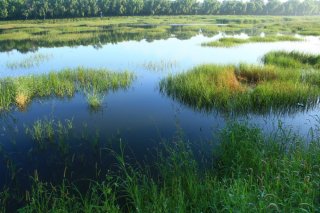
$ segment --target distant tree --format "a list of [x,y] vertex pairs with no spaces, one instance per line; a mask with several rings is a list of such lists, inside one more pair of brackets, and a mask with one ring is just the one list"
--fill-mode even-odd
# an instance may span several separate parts
[[100,12],[102,12],[102,15],[107,15],[111,13],[110,8],[111,0],[98,0],[99,13]]
[[205,0],[201,1],[195,0],[0,0],[0,19],[43,18],[43,19],[50,18],[81,17],[104,16],[139,15],[165,15],[194,14],[249,15],[320,15],[320,0],[289,0],[285,2],[278,0],[269,0],[265,3],[264,0],[250,0],[247,2],[236,0],[223,0],[223,3],[218,0]]
[[306,0],[302,2],[301,3],[299,6],[298,14],[301,15],[316,15],[318,10],[319,9],[316,1],[314,0]]
[[234,11],[235,9],[235,14],[240,15],[245,14],[246,12],[246,6],[247,6],[244,2],[240,1],[237,1],[235,5]]
[[236,9],[237,1],[233,0],[229,1],[230,0],[224,0],[220,8],[220,14],[227,15],[234,15],[236,13]]
[[143,8],[144,2],[143,0],[127,0],[127,4],[126,11],[128,15],[136,15],[141,13],[139,12],[141,12]]
[[264,10],[264,14],[269,15],[275,15],[279,14],[279,10],[281,5],[281,2],[278,0],[269,0],[265,6]]
[[43,17],[43,19],[46,19],[46,16],[49,9],[49,4],[48,0],[40,0],[37,2],[36,9],[37,13],[36,17],[37,16]]
[[0,0],[0,18],[7,18],[8,16],[8,6],[9,4],[7,0]]
[[198,4],[197,0],[176,0],[173,4],[175,9],[176,10],[174,10],[176,14],[193,14],[197,11],[198,5]]
[[219,1],[215,0],[204,0],[203,5],[202,3],[201,13],[204,14],[210,14],[215,15],[219,13],[220,3]]

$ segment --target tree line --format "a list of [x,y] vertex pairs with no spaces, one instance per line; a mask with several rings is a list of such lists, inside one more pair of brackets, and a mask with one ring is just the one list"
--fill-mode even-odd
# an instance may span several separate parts
[[0,0],[0,19],[35,19],[58,18],[91,17],[117,16],[136,15],[193,15],[197,14],[202,15],[320,15],[320,0],[306,0],[302,1],[296,0],[290,0],[283,2],[276,0],[269,0],[265,2],[262,0],[252,0],[245,2],[234,0],[225,0],[221,2],[217,0],[203,0],[202,2],[195,0]]

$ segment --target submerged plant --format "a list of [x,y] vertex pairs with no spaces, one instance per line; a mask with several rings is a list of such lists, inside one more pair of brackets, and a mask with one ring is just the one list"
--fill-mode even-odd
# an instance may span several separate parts
[[30,56],[19,61],[7,62],[6,66],[10,69],[20,69],[22,68],[27,69],[38,66],[42,63],[49,60],[52,56],[48,54],[42,54],[38,53]]
[[146,62],[142,64],[142,67],[150,71],[157,72],[170,71],[178,67],[178,63],[176,61],[168,60],[159,60],[161,61],[153,62]]
[[33,125],[30,127],[26,127],[25,130],[26,134],[31,136],[32,139],[40,145],[44,145],[45,142],[50,141],[48,142],[53,142],[56,140],[66,136],[69,135],[69,134],[73,127],[72,120],[65,120],[64,122],[60,121],[61,120],[56,121],[53,119],[40,119],[36,121],[35,121]]

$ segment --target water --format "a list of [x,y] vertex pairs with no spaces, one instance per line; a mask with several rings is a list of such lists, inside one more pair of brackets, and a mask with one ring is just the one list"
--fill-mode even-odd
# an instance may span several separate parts
[[[197,65],[206,63],[227,64],[233,64],[246,63],[259,64],[262,56],[272,50],[295,50],[313,53],[320,53],[320,40],[316,37],[306,37],[304,42],[299,42],[251,43],[232,48],[223,48],[201,47],[200,43],[222,38],[223,32],[211,37],[206,37],[200,33],[188,39],[180,40],[173,35],[167,39],[161,39],[150,42],[144,39],[140,41],[125,41],[114,44],[103,44],[99,46],[53,47],[38,47],[36,52],[21,53],[15,50],[0,53],[0,77],[47,73],[53,70],[59,71],[64,68],[75,68],[80,66],[91,68],[107,68],[114,71],[128,70],[134,72],[137,77],[132,86],[127,90],[111,92],[105,95],[102,109],[97,111],[91,111],[83,96],[79,94],[70,99],[60,99],[54,98],[33,101],[25,111],[15,109],[1,116],[0,123],[0,133],[1,149],[4,154],[0,166],[2,184],[10,182],[9,178],[5,176],[8,171],[8,162],[13,162],[21,177],[23,183],[34,170],[38,170],[43,178],[51,179],[56,176],[61,178],[67,165],[73,164],[73,178],[84,178],[84,173],[93,174],[93,163],[98,163],[103,168],[115,163],[107,157],[102,159],[100,155],[102,150],[96,149],[92,142],[97,136],[105,145],[112,141],[125,143],[127,147],[134,155],[136,159],[145,159],[151,149],[159,145],[160,140],[174,138],[181,129],[185,139],[191,141],[196,149],[209,141],[213,143],[217,141],[217,133],[226,123],[229,117],[216,111],[208,112],[200,112],[186,106],[160,93],[159,88],[159,81],[170,74],[183,72]],[[73,135],[79,136],[76,141],[84,141],[79,139],[82,134],[87,138],[88,144],[73,142],[70,154],[62,155],[57,148],[38,151],[31,139],[27,137],[24,130],[26,126],[31,126],[35,121],[44,118],[59,120],[72,119],[74,124]],[[286,127],[292,128],[296,132],[306,136],[310,128],[318,124],[317,117],[319,110],[318,106],[308,111],[302,110],[294,113],[272,114],[265,115],[253,114],[238,117],[237,120],[244,120],[262,127],[267,132],[272,131],[278,128],[279,120]],[[8,63],[19,62],[35,54],[46,55],[51,57],[34,67],[13,69],[7,66]]]

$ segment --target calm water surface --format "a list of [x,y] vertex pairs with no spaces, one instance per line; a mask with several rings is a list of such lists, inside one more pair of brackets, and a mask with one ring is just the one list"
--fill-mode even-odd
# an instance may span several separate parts
[[[180,40],[174,37],[164,40],[157,40],[150,42],[145,40],[137,41],[127,41],[114,44],[107,44],[97,47],[89,46],[46,48],[40,48],[35,52],[21,53],[15,50],[0,53],[0,77],[47,73],[53,70],[58,71],[64,68],[75,68],[80,66],[91,68],[107,68],[114,71],[130,70],[136,74],[136,79],[130,89],[111,92],[105,95],[102,109],[98,111],[93,111],[89,109],[84,97],[79,94],[70,99],[56,99],[34,100],[24,112],[16,109],[2,115],[0,121],[0,132],[1,150],[6,154],[1,164],[0,171],[7,171],[7,161],[14,162],[17,168],[24,168],[20,172],[27,176],[35,169],[43,171],[43,177],[51,177],[53,170],[60,171],[53,174],[60,176],[65,164],[55,158],[63,159],[62,155],[52,151],[36,152],[32,142],[25,134],[25,126],[31,126],[36,120],[45,118],[58,120],[73,119],[75,135],[88,134],[88,141],[93,140],[96,136],[106,143],[110,140],[123,141],[135,154],[136,158],[142,158],[163,139],[172,139],[180,128],[186,139],[193,142],[195,149],[208,140],[215,141],[216,134],[226,123],[229,117],[218,112],[200,112],[183,105],[160,93],[159,88],[159,81],[168,75],[185,71],[197,65],[206,63],[229,64],[250,63],[259,64],[262,56],[266,53],[273,50],[295,50],[312,53],[320,53],[320,41],[318,37],[307,37],[304,42],[253,43],[231,48],[219,48],[201,47],[200,43],[214,40],[224,36],[221,33],[211,38],[199,34],[187,40]],[[266,115],[250,114],[235,118],[256,124],[268,132],[277,129],[279,122],[302,135],[307,135],[311,126],[316,127],[318,123],[319,106],[307,111],[302,109],[296,113],[271,114]],[[76,160],[83,170],[90,170],[94,165],[82,163],[96,158],[94,150],[90,153],[84,144],[74,144],[73,148],[77,154]],[[34,67],[13,69],[7,64],[18,62],[31,57],[36,54],[46,55],[47,59]],[[108,164],[107,160],[99,160],[100,164]],[[6,176],[2,175],[3,180],[8,180]],[[77,175],[82,178],[80,170]],[[86,160],[80,161],[81,157]]]

